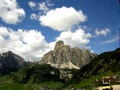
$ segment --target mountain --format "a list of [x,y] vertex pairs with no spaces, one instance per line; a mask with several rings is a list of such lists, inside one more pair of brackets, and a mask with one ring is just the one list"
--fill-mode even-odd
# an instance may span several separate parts
[[93,76],[98,75],[102,75],[100,74],[104,73],[108,71],[112,71],[111,72],[115,73],[119,71],[120,71],[120,48],[117,49],[113,51],[107,52],[105,52],[99,55],[95,58],[88,64],[84,66],[80,69],[76,75],[74,75],[72,80],[70,81],[78,83],[79,82],[83,80],[83,79],[87,79]]
[[25,65],[25,63],[24,59],[19,56],[15,54],[10,51],[6,52],[8,53],[4,53],[0,54],[0,73],[7,73],[5,74],[12,72],[19,70],[19,69]]
[[[51,51],[44,55],[44,56],[40,62],[41,64],[34,62],[25,62],[24,59],[17,55],[9,51],[5,53],[0,54],[0,74],[7,74],[11,72],[15,72],[5,76],[7,75],[0,75],[0,90],[3,90],[3,86],[5,90],[7,90],[7,88],[14,88],[11,90],[16,90],[16,88],[20,87],[25,88],[25,90],[34,90],[32,89],[36,87],[39,88],[35,90],[48,90],[45,88],[50,88],[50,89],[54,87],[54,89],[52,90],[62,90],[63,88],[67,89],[67,88],[71,89],[76,88],[73,90],[76,90],[82,88],[89,88],[85,90],[93,90],[92,89],[92,84],[95,83],[96,83],[95,80],[103,77],[104,75],[105,74],[111,72],[115,75],[117,74],[120,75],[120,48],[117,48],[116,50],[108,52],[105,52],[97,56],[89,51],[90,50],[81,50],[77,48],[71,48],[67,45],[64,45],[63,41],[58,41],[55,46],[54,50]],[[76,67],[78,67],[81,69],[76,69]],[[30,89],[26,89],[27,88],[32,88]],[[81,62],[82,64],[78,63]],[[84,61],[81,60],[86,60]],[[13,71],[18,71],[16,72]]]
[[96,57],[97,55],[93,53],[89,50],[86,49],[82,50],[76,47],[74,48],[70,48],[70,46],[68,45],[64,45],[64,42],[62,41],[58,41],[55,46],[54,49],[55,50],[52,50],[45,54],[43,58],[40,60],[40,64],[49,64],[54,67],[62,69],[70,69],[74,68],[75,69],[79,69],[83,66],[89,63],[92,59]]

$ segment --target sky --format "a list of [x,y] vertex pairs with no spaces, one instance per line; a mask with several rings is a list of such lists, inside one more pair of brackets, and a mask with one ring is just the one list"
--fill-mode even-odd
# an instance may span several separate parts
[[119,0],[0,0],[0,53],[3,53],[8,51],[12,51],[12,52],[17,54],[24,58],[26,60],[40,60],[46,52],[47,52],[54,49],[55,43],[60,40],[64,41],[64,44],[68,45],[72,48],[77,47],[81,49],[88,49],[97,54],[101,54],[100,53],[109,51],[114,50],[119,47],[120,47],[119,43],[120,29],[120,7]]

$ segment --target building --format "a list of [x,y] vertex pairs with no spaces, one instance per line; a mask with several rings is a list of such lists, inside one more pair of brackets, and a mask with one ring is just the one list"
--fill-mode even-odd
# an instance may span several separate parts
[[103,84],[112,84],[120,81],[120,76],[116,75],[112,76],[109,76],[103,77]]

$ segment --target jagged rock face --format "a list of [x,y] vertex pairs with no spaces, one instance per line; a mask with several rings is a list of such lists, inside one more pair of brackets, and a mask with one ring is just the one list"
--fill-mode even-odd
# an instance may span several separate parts
[[15,54],[10,51],[6,52],[8,53],[2,53],[0,56],[0,69],[6,72],[10,72],[18,70],[23,66],[25,65],[25,63],[24,59],[19,56]]
[[54,50],[55,50],[63,46],[64,46],[64,42],[62,41],[58,41],[55,46]]
[[90,53],[92,52],[86,49],[82,50],[81,50],[78,48],[72,48],[70,53],[71,59],[70,59],[73,64],[79,67],[83,66],[87,64],[95,57],[96,57],[96,54],[92,53]]
[[88,64],[91,60],[92,59],[97,56],[96,55],[96,54],[90,52],[92,51],[86,50],[80,50],[80,49],[76,47],[77,48],[70,48],[70,46],[66,45],[64,45],[63,41],[58,41],[55,46],[54,50],[52,50],[46,54],[44,56],[42,59],[41,61],[40,59],[40,64],[46,64],[44,63],[50,64],[55,67],[57,68],[61,68],[65,69],[65,68],[69,69],[76,68],[74,69],[78,69],[80,68],[86,64]]

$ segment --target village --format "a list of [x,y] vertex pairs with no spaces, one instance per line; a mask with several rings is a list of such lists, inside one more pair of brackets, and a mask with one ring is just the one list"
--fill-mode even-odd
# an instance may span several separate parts
[[111,76],[106,76],[104,77],[100,80],[96,79],[96,82],[100,83],[102,85],[95,87],[93,87],[93,90],[120,90],[120,76],[118,75],[115,75]]

